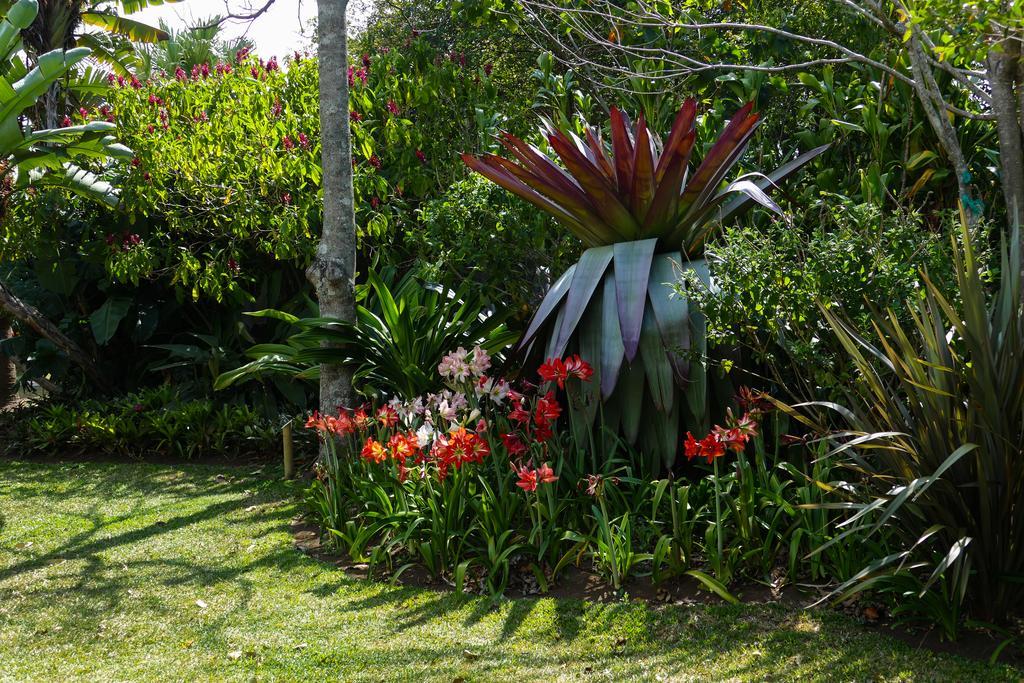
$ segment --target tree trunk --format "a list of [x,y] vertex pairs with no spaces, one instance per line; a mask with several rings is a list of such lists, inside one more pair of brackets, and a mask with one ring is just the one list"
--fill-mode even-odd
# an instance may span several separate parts
[[1018,109],[1017,78],[1020,66],[1021,49],[1018,41],[1011,36],[996,43],[988,53],[988,75],[991,86],[992,108],[996,121],[1000,155],[1001,179],[1009,226],[1012,231],[1016,225],[1024,226],[1024,144],[1022,144],[1021,117]]
[[969,223],[973,226],[979,221],[983,213],[981,204],[975,195],[971,176],[956,129],[947,114],[940,87],[936,81],[927,58],[926,50],[917,34],[912,32],[907,41],[907,51],[914,79],[914,88],[928,120],[951,164],[956,175],[960,197]]
[[[13,356],[7,355],[0,350],[0,410],[6,409],[14,400],[17,375]],[[0,313],[0,342],[13,336],[12,318]]]
[[[318,0],[318,44],[323,192],[324,203],[322,233],[315,258],[306,275],[315,288],[320,306],[320,316],[355,321],[355,300],[354,291],[356,240],[352,170],[351,135],[349,124],[348,107],[346,12],[348,0]],[[337,411],[339,407],[352,405],[353,397],[350,369],[334,365],[323,365],[321,369],[320,410],[325,414]]]
[[35,332],[48,340],[69,357],[71,361],[80,366],[89,378],[93,381],[102,389],[109,389],[109,384],[99,372],[92,358],[82,350],[80,346],[65,335],[36,308],[22,301],[0,282],[0,310],[23,323]]

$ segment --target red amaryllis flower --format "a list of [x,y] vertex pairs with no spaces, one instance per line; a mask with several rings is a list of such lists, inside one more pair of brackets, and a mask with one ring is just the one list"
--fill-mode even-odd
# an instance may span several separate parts
[[546,381],[555,381],[560,389],[564,389],[564,383],[570,377],[574,377],[583,381],[589,381],[593,374],[593,368],[577,354],[564,360],[555,358],[549,359],[538,368],[538,374]]
[[179,65],[175,70],[175,76],[176,80],[180,81],[184,81],[188,79],[186,72]]
[[759,426],[757,421],[750,413],[746,413],[736,422],[735,427],[749,439],[757,436]]
[[528,424],[531,418],[530,413],[524,409],[521,396],[515,403],[514,409],[509,413],[508,418],[510,420],[522,424]]
[[353,414],[352,419],[355,425],[359,429],[364,429],[369,425],[370,419],[365,407],[359,407]]
[[545,443],[553,437],[553,430],[549,424],[545,424],[543,425],[537,425],[533,435],[535,440],[539,443]]
[[71,116],[65,115],[62,120],[62,124],[61,122],[62,127],[68,127],[72,125],[72,121],[70,117]]
[[368,69],[371,65],[371,58],[367,53],[363,53],[361,59],[363,65]]
[[538,373],[541,378],[548,382],[555,381],[560,389],[564,387],[564,383],[568,376],[565,366],[562,360],[558,358],[552,358],[547,360],[538,368]]
[[556,399],[553,391],[549,391],[545,396],[538,400],[534,416],[534,421],[537,426],[547,426],[556,421],[561,413],[561,408]]
[[282,143],[284,150],[288,151],[293,149],[296,145],[289,135],[285,135],[282,140]]
[[577,354],[565,360],[565,369],[567,374],[580,380],[585,382],[590,380],[593,374],[593,368]]
[[439,437],[434,443],[434,453],[437,460],[446,466],[450,465],[458,469],[465,463],[474,462],[480,463],[490,452],[486,441],[476,434],[467,431],[463,426],[453,430],[447,435]]
[[419,162],[424,164],[428,162],[427,161],[425,153],[421,150],[417,148],[415,154]]
[[346,410],[339,410],[339,416],[333,420],[332,429],[335,433],[343,435],[353,434],[355,431],[355,425],[351,416]]
[[303,133],[301,131],[298,136],[299,145],[304,149],[309,149],[311,145],[309,138]]
[[687,458],[692,460],[694,458],[700,455],[701,448],[699,443],[692,434],[691,432],[687,432],[687,436],[684,445],[684,451]]
[[390,406],[385,405],[380,408],[377,413],[377,419],[381,425],[387,428],[393,427],[398,421],[398,414],[396,410]]
[[726,444],[719,439],[718,435],[713,432],[700,441],[701,455],[707,458],[708,463],[712,463],[714,459],[725,455],[726,448]]
[[363,120],[363,117],[358,111],[352,110],[350,112],[350,121],[358,122]]
[[[307,420],[304,428],[311,429],[315,429],[319,431],[328,431],[326,420],[320,415],[318,411],[314,411],[312,415]],[[113,240],[108,240],[109,242]]]
[[530,492],[536,491],[538,483],[538,474],[536,470],[533,470],[527,467],[522,468],[517,470],[518,478],[516,485],[525,491]]
[[394,116],[398,116],[400,112],[397,103],[393,100],[388,100],[386,107],[388,112]]
[[552,483],[558,480],[558,477],[545,461],[537,471],[537,476],[540,483]]
[[742,433],[738,428],[725,428],[716,425],[713,431],[718,440],[728,449],[738,454],[744,451],[747,440],[747,436]]
[[500,435],[501,438],[506,449],[510,456],[517,457],[526,453],[528,449],[519,436],[513,433],[505,433]]
[[360,454],[365,460],[377,463],[380,463],[387,459],[387,450],[384,445],[372,438],[368,438],[365,442]]
[[741,386],[738,391],[737,402],[741,411],[756,415],[764,413],[771,412],[774,406],[770,401],[765,398],[763,393],[751,389],[745,386]]
[[369,160],[370,165],[379,170],[382,166],[382,162],[376,154],[372,154]]

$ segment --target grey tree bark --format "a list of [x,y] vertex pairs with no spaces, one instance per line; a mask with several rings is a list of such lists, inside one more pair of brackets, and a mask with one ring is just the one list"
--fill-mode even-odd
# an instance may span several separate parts
[[[16,377],[16,368],[13,357],[6,355],[0,350],[0,411],[5,408],[14,400]],[[13,336],[12,318],[0,313],[0,342]]]
[[[324,205],[322,232],[315,259],[306,274],[316,291],[322,316],[355,321],[355,298],[354,291],[356,240],[351,143],[348,110],[349,92],[347,78],[347,34],[346,11],[349,0],[318,0],[318,57],[319,61],[321,137]],[[321,367],[320,410],[324,413],[336,412],[339,407],[352,405],[353,397],[350,369],[326,364]]]
[[1022,139],[1022,112],[1019,107],[1024,91],[1018,77],[1022,70],[1020,37],[1010,34],[994,45],[988,55],[988,72],[992,90],[992,109],[996,119],[1000,156],[1001,178],[1009,225],[1012,230],[1016,224],[1024,226],[1024,143]]

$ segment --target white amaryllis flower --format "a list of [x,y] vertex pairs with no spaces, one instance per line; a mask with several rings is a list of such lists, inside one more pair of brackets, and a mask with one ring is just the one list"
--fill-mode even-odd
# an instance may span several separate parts
[[508,384],[504,379],[485,377],[476,386],[475,391],[478,398],[486,397],[497,405],[501,405],[508,396],[510,390]]
[[435,435],[434,427],[428,423],[422,425],[416,432],[417,441],[420,448],[426,448],[431,444]]

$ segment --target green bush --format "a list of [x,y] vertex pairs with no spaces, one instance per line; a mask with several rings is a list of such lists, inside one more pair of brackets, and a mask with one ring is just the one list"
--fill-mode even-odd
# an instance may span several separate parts
[[465,279],[474,280],[487,300],[498,301],[522,314],[543,296],[553,276],[564,271],[579,256],[579,243],[557,227],[552,219],[477,174],[455,183],[442,195],[425,202],[418,211],[418,221],[405,237],[410,251],[419,255],[419,272],[429,281],[455,282]]
[[772,378],[781,393],[803,400],[837,397],[836,390],[850,382],[854,369],[820,313],[818,300],[828,309],[841,310],[856,330],[870,332],[871,306],[904,311],[903,302],[922,296],[921,271],[926,269],[940,290],[949,296],[955,294],[955,278],[948,234],[953,221],[950,215],[927,218],[912,212],[884,212],[872,205],[851,205],[836,197],[835,202],[803,215],[795,226],[777,221],[761,227],[732,227],[708,250],[715,286],[713,291],[691,278],[685,278],[686,292],[698,301],[707,316],[710,345],[742,349],[739,370]]
[[167,386],[126,395],[110,400],[86,400],[75,404],[47,403],[26,407],[3,416],[0,428],[5,434],[3,450],[8,455],[23,456],[33,454],[58,455],[117,456],[143,459],[152,458],[246,457],[267,455],[278,451],[278,427],[244,405],[218,403],[207,399],[184,400],[172,386]]
[[837,491],[857,511],[842,535],[866,538],[878,532],[888,532],[898,543],[890,554],[878,557],[835,591],[842,597],[868,588],[892,593],[900,616],[937,624],[949,638],[955,637],[964,616],[1004,624],[1024,599],[1024,508],[1020,503],[1024,484],[1024,301],[1022,297],[1022,251],[1018,233],[1007,237],[1001,260],[1001,283],[990,301],[966,227],[962,233],[963,248],[954,247],[955,285],[959,301],[949,299],[932,279],[925,282],[925,295],[905,306],[906,323],[893,311],[876,310],[872,318],[874,334],[860,336],[839,313],[826,311],[827,320],[858,373],[856,379],[844,388],[843,431],[831,438],[851,456],[848,465],[860,481],[855,488]]

